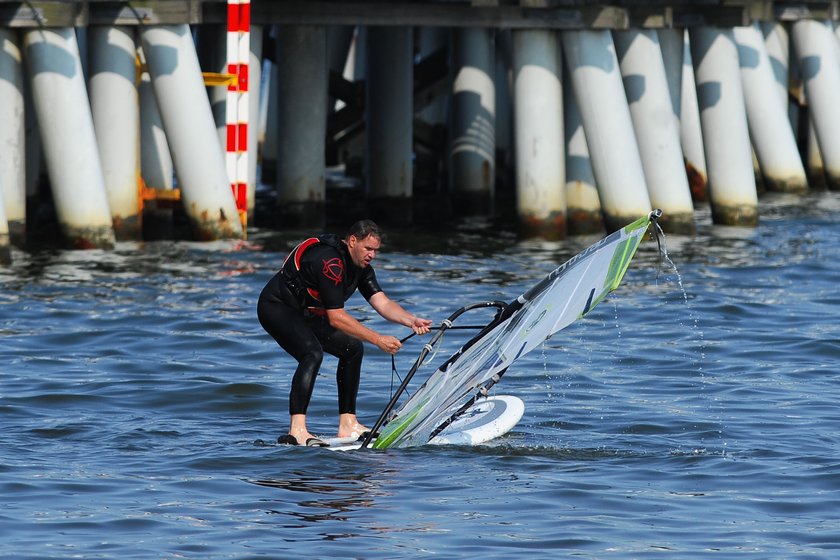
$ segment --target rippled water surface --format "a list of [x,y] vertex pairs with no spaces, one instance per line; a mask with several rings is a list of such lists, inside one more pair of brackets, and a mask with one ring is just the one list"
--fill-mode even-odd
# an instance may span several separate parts
[[[823,193],[804,200],[781,198],[762,201],[762,224],[754,230],[712,226],[707,213],[699,212],[697,237],[666,237],[670,260],[660,264],[655,242],[644,243],[621,288],[594,312],[516,363],[495,391],[518,396],[526,402],[525,417],[509,435],[484,446],[348,452],[255,445],[255,439],[273,440],[287,428],[287,397],[293,363],[260,328],[255,317],[256,295],[303,232],[253,232],[248,244],[168,242],[119,245],[115,251],[14,251],[12,266],[0,269],[0,479],[4,504],[0,516],[0,556],[11,558],[328,558],[475,557],[694,558],[709,555],[761,558],[835,558],[840,552],[840,288],[840,198]],[[407,307],[438,322],[460,305],[487,299],[510,300],[595,238],[555,242],[526,241],[466,224],[445,233],[393,231],[375,265],[388,294]],[[360,395],[360,418],[371,424],[396,384],[389,358],[368,346]],[[309,429],[328,436],[335,431],[334,361],[327,359],[310,407]],[[388,326],[356,295],[349,305],[353,313],[375,327],[403,337],[405,328]],[[404,374],[423,344],[413,339],[398,356],[397,367]],[[437,361],[467,335],[451,332]]]

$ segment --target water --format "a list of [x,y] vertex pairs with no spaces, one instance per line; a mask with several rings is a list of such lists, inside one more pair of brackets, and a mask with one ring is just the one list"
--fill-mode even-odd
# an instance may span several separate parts
[[[591,314],[519,361],[495,391],[523,398],[527,413],[511,434],[486,446],[347,452],[253,445],[256,439],[272,440],[287,428],[286,404],[292,363],[260,329],[253,310],[258,292],[302,232],[256,232],[245,249],[229,243],[164,242],[120,245],[111,252],[15,251],[13,266],[0,270],[0,481],[2,493],[0,556],[11,558],[327,558],[476,557],[691,558],[708,556],[766,558],[834,558],[840,546],[840,413],[838,409],[840,198],[825,192],[802,199],[779,197],[763,200],[761,227],[744,229],[711,226],[708,213],[698,213],[700,229],[695,239],[668,236],[665,241],[676,270],[665,261],[660,269],[654,242],[644,243],[620,290]],[[394,232],[378,260],[377,272],[388,293],[414,311],[439,321],[460,305],[484,299],[510,299],[594,239],[518,242],[511,236],[462,226],[443,232]],[[364,364],[359,416],[370,424],[387,400],[392,381],[389,358],[370,347]],[[327,436],[335,431],[334,361],[327,360],[310,408],[310,429]],[[376,328],[389,329],[361,300],[352,299],[350,310]],[[422,345],[409,341],[397,364],[403,374]],[[452,331],[445,342],[455,345],[464,333]]]

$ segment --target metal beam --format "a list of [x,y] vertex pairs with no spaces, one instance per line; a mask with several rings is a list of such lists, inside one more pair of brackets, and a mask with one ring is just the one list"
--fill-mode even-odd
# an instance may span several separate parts
[[0,0],[0,27],[23,28],[48,27],[76,27],[88,25],[156,25],[179,24],[221,23],[226,22],[226,9],[225,0],[158,0],[136,1],[69,1],[53,0],[28,2]]
[[[470,27],[509,29],[606,29],[681,27],[697,25],[729,26],[744,25],[757,20],[795,21],[801,19],[840,20],[840,0],[777,1],[769,0],[605,0],[606,4],[584,0],[310,0],[252,0],[252,21],[257,24]],[[75,27],[89,25],[152,25],[222,23],[226,22],[226,0],[48,0],[36,1],[0,0],[0,27],[26,28],[43,27]]]
[[623,29],[629,25],[627,11],[622,7],[593,5],[584,6],[548,8],[511,5],[491,6],[462,3],[415,2],[353,2],[307,1],[294,1],[255,2],[252,6],[252,22],[262,24],[311,25],[421,26],[436,27],[480,27],[513,29],[534,28],[572,29],[587,28],[600,28]]

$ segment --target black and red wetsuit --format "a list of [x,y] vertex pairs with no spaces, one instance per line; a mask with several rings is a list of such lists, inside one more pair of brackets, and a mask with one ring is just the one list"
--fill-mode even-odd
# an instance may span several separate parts
[[336,235],[326,235],[305,240],[290,253],[279,272],[272,277],[261,292],[257,308],[258,318],[262,326],[298,363],[292,382],[289,405],[289,414],[306,414],[324,351],[339,359],[336,376],[338,391],[339,414],[355,413],[363,351],[363,345],[361,341],[330,326],[326,314],[326,309],[341,309],[357,288],[367,301],[380,290],[373,267],[360,268],[352,262],[346,245]]

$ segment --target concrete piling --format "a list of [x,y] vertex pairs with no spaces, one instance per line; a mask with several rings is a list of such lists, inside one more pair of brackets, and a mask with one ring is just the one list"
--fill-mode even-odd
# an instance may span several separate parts
[[513,61],[516,182],[518,224],[526,233],[547,238],[566,238],[565,158],[560,157],[564,150],[563,101],[561,56],[556,33],[549,30],[514,30],[513,34]]
[[5,208],[4,219],[11,242],[17,243],[23,240],[26,228],[25,135],[25,116],[24,83],[21,50],[18,31],[0,28],[0,196]]
[[808,189],[807,179],[787,113],[787,103],[781,103],[778,95],[767,93],[776,90],[776,82],[762,34],[757,26],[734,28],[734,36],[737,44],[750,136],[766,188],[772,191],[805,193]]
[[241,238],[243,233],[231,188],[227,178],[223,154],[218,138],[189,26],[185,25],[151,26],[142,28],[141,37],[155,96],[171,151],[181,193],[184,209],[190,221],[194,237],[200,240]]
[[[174,193],[174,166],[151,82],[148,72],[142,72],[138,90],[140,110],[141,175],[144,187],[164,192],[171,197]],[[143,235],[145,239],[154,239],[169,238],[174,237],[173,209],[160,204],[156,199],[144,202],[142,213]]]
[[492,31],[481,28],[460,28],[452,31],[451,46],[451,89],[449,123],[450,137],[449,162],[449,183],[455,211],[460,214],[486,215],[492,213],[494,208],[495,162],[495,119],[494,52]]
[[809,112],[819,146],[828,186],[831,190],[840,190],[840,121],[840,104],[837,99],[840,88],[840,53],[831,23],[812,20],[801,20],[793,23],[793,41],[798,60],[798,64],[805,89]]
[[277,29],[276,61],[277,65],[277,121],[268,123],[268,127],[277,127],[277,153],[276,157],[278,209],[275,219],[277,225],[322,228],[326,222],[325,207],[325,144],[328,100],[327,93],[328,78],[327,74],[326,29],[320,26],[284,26]]
[[[575,19],[550,17],[574,8],[540,0],[521,3],[517,9],[496,2],[471,4],[477,19],[464,18],[465,7],[436,6],[435,10],[385,18],[370,8],[313,10],[303,4],[296,15],[255,0],[254,25],[230,4],[231,10],[150,11],[152,22],[90,2],[71,20],[68,12],[51,12],[49,19],[20,10],[0,33],[0,182],[6,235],[14,243],[24,238],[29,220],[50,221],[50,201],[64,235],[77,247],[111,247],[116,239],[173,237],[183,209],[196,239],[241,238],[245,236],[230,181],[254,224],[257,182],[277,186],[275,201],[260,211],[259,226],[323,229],[335,218],[327,184],[342,169],[341,196],[354,196],[349,212],[396,224],[416,224],[417,204],[434,203],[439,217],[476,215],[512,223],[523,235],[549,238],[614,229],[656,206],[665,210],[661,225],[669,234],[694,232],[694,204],[709,202],[714,223],[749,227],[758,223],[758,195],[765,190],[804,193],[810,188],[840,189],[840,38],[835,11],[811,7],[807,14],[787,9],[696,9],[687,4],[641,18],[637,9],[618,8],[591,21],[582,8]],[[200,70],[227,73],[226,46],[236,45],[235,68],[251,85],[247,102],[241,93],[233,115],[226,87],[206,88]],[[236,132],[244,129],[248,111],[248,158]],[[53,197],[39,195],[39,178],[48,177]],[[230,40],[253,35],[246,63],[245,43]],[[30,67],[30,95],[21,65]],[[192,38],[199,37],[200,65]]]
[[385,223],[404,225],[412,222],[413,152],[413,128],[412,29],[405,27],[373,27],[368,29],[367,44],[367,81],[365,111],[366,129],[365,178],[368,212],[373,218]]
[[116,241],[95,136],[92,117],[74,28],[43,28],[24,32],[24,48],[31,78],[34,103],[58,221],[64,235],[70,245],[79,248],[111,248]]
[[702,136],[695,78],[689,40],[689,33],[684,32],[683,68],[681,79],[680,112],[680,135],[685,167],[693,202],[708,202],[708,174]]
[[98,149],[115,233],[117,240],[136,240],[142,237],[141,216],[141,204],[138,185],[140,147],[139,100],[137,86],[136,46],[134,28],[113,26],[91,26],[88,33],[89,51],[89,91],[92,114]]
[[663,209],[662,226],[665,231],[679,233],[694,233],[694,211],[681,151],[679,125],[675,118],[658,36],[654,30],[630,30],[613,33],[624,86],[642,161],[649,196],[653,207]]
[[708,167],[710,201],[714,223],[727,225],[754,226],[758,224],[758,202],[752,158],[736,44],[731,30],[708,27],[699,27],[691,29],[690,40],[695,76],[705,156]]
[[562,35],[563,52],[569,67],[569,73],[586,135],[606,228],[613,231],[632,221],[632,217],[649,212],[651,207],[641,160],[610,31],[565,31]]
[[568,68],[564,66],[563,79],[563,97],[565,138],[567,231],[571,235],[580,234],[603,233],[604,226],[599,197],[582,120],[568,73]]

